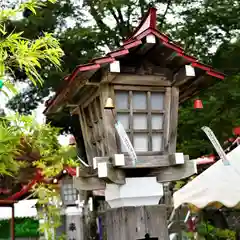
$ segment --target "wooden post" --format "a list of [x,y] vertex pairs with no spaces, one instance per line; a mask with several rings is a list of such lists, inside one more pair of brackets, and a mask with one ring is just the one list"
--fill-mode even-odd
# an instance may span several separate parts
[[14,240],[15,240],[15,227],[14,224],[15,226],[14,220],[15,216],[14,212],[15,208],[14,210],[14,204],[12,204],[11,209],[12,207],[12,211],[11,226],[11,239]]
[[171,96],[171,103],[170,118],[171,124],[169,134],[169,148],[168,153],[170,153],[171,154],[176,152],[177,133],[178,119],[178,114],[179,96],[179,89],[175,87],[172,87]]
[[110,209],[106,211],[106,216],[107,240],[134,240],[145,239],[146,234],[149,235],[150,239],[165,240],[169,239],[168,236],[167,222],[166,209],[166,205],[157,205],[153,206],[128,207],[124,207],[115,209]]

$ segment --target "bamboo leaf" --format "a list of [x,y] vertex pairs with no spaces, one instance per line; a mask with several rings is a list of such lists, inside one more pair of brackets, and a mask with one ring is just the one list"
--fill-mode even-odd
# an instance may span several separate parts
[[15,84],[13,84],[9,81],[5,81],[4,84],[4,86],[14,94],[17,94],[18,92],[18,91],[14,85]]

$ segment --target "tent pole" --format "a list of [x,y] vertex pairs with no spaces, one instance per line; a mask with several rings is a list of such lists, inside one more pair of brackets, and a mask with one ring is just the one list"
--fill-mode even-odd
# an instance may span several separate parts
[[12,212],[11,227],[11,239],[14,240],[15,240],[15,225],[14,221],[15,217],[14,210],[14,203],[12,206]]

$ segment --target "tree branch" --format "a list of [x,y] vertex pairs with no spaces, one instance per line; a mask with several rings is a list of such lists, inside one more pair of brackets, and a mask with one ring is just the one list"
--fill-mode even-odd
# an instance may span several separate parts
[[162,28],[165,18],[169,9],[170,9],[171,1],[172,0],[168,0],[167,3],[167,5],[164,13],[162,17],[162,19],[159,26],[161,27],[159,28]]
[[124,24],[124,21],[122,13],[120,9],[121,8],[116,8],[118,13],[119,18],[121,23]]
[[126,24],[125,26],[125,21],[124,21],[122,13],[120,8],[116,8],[118,13],[118,15],[120,22],[119,27],[120,33],[122,38],[125,38],[128,31]]
[[127,26],[129,33],[131,31],[130,26],[130,18],[132,11],[132,5],[129,4],[127,10]]
[[[98,27],[103,31],[107,33],[105,34],[109,33],[112,35],[113,35],[113,38],[115,45],[119,47],[120,44],[119,43],[117,38],[115,37],[114,36],[117,36],[112,34],[111,34],[112,32],[112,31],[103,21],[101,16],[95,7],[94,6],[96,5],[91,4],[91,1],[87,1],[87,3],[90,8],[90,13],[93,17],[96,22]],[[112,50],[112,48],[113,47],[109,46],[109,41],[108,43],[107,39],[104,39],[105,44],[109,47],[110,50]]]
[[117,28],[119,32],[119,36],[120,34],[121,38],[124,38],[125,34],[124,28],[125,26],[122,14],[120,9],[117,8],[118,16],[117,15],[115,12],[115,10],[114,10],[112,5],[109,9],[109,10],[113,16],[117,24],[116,28]]
[[117,24],[118,27],[120,24],[118,17],[115,12],[113,8],[111,7],[110,6],[109,10],[113,16]]
[[143,17],[145,13],[145,8],[146,4],[145,0],[139,0],[139,5],[141,12],[141,17]]

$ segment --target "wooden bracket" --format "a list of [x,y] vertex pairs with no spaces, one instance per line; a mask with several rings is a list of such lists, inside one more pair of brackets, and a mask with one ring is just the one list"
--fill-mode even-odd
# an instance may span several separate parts
[[113,165],[116,166],[125,166],[125,159],[124,154],[114,154],[113,161]]
[[181,154],[183,153],[173,153],[175,154],[167,155],[161,155],[141,156],[137,155],[137,161],[135,165],[133,166],[131,158],[128,156],[124,156],[124,158],[125,164],[121,166],[119,164],[119,168],[123,169],[144,168],[159,168],[171,166],[179,164],[184,164],[185,161],[189,159],[190,158],[186,155]]
[[168,167],[160,169],[157,175],[157,181],[162,183],[163,182],[168,182],[180,180],[191,176],[197,173],[197,171],[196,162],[194,161],[188,160],[190,161],[186,161],[185,164]]
[[125,159],[124,154],[114,154],[114,156],[112,157],[94,157],[93,160],[93,169],[97,169],[98,167],[98,163],[105,162],[112,163],[114,167],[115,166],[117,167],[121,166],[125,166]]
[[73,179],[73,183],[74,187],[80,191],[87,191],[100,190],[105,189],[106,185],[106,184],[103,180],[98,178],[99,177],[74,177]]
[[190,65],[186,65],[183,67],[175,74],[174,79],[172,83],[173,85],[178,86],[184,84],[186,82],[190,79],[194,77],[195,77],[195,72],[194,68]]
[[108,162],[99,162],[98,165],[98,177],[105,180],[107,182],[113,183],[121,185],[125,184],[125,175],[123,171],[119,169],[115,168],[113,168],[112,164],[111,164]]
[[170,154],[169,156],[169,160],[172,165],[184,164],[185,161],[183,153],[173,153],[175,154]]
[[107,157],[94,157],[93,160],[93,169],[97,169],[98,167],[98,163],[105,162],[109,162],[109,159],[111,158]]

